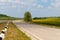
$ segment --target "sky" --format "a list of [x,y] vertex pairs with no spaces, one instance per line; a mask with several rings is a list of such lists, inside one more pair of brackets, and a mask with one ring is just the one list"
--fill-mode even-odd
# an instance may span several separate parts
[[47,17],[56,16],[60,16],[60,0],[0,0],[0,14],[4,14],[14,17],[20,17],[18,18],[24,17],[24,13],[27,11],[29,11],[32,15],[32,17]]

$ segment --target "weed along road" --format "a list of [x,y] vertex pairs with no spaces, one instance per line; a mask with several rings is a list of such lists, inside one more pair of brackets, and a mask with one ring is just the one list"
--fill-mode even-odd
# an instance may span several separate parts
[[33,39],[38,40],[60,40],[60,29],[50,28],[45,27],[41,25],[38,25],[26,23],[18,21],[14,21],[14,25],[15,24],[26,33],[27,33],[31,36],[32,40],[35,40]]

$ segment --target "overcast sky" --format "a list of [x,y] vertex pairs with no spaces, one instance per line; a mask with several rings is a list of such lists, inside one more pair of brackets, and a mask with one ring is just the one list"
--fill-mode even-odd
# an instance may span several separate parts
[[30,11],[33,17],[42,17],[55,16],[60,16],[60,0],[0,0],[0,13],[3,14],[4,14],[15,17],[23,17],[23,16],[26,11]]

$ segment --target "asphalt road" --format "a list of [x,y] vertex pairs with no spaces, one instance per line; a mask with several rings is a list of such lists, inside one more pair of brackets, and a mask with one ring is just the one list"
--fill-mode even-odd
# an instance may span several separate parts
[[[45,27],[41,25],[32,24],[21,22],[14,21],[14,22],[18,27],[23,29],[25,33],[27,33],[31,35],[32,39],[35,40],[60,40],[60,29],[51,28]],[[34,37],[32,37],[32,36],[33,36]],[[34,38],[36,39],[33,39]]]

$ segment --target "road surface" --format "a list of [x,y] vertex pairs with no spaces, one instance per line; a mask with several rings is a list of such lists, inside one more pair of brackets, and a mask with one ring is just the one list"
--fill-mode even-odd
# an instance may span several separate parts
[[[15,23],[19,28],[23,29],[25,33],[27,33],[31,35],[32,40],[60,40],[60,29],[50,28],[45,27],[41,25],[31,24],[22,22],[14,21],[14,25]],[[34,38],[36,39],[33,39]]]

